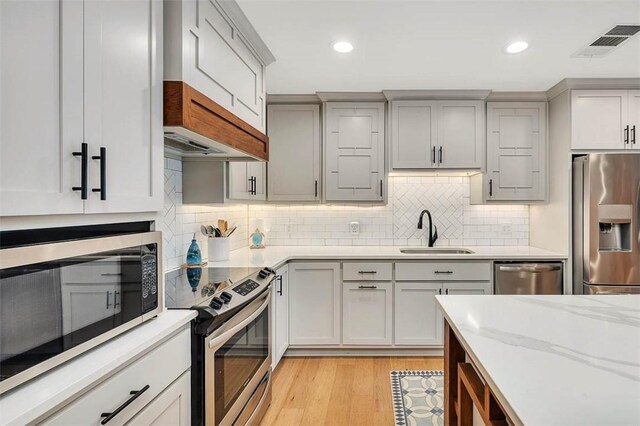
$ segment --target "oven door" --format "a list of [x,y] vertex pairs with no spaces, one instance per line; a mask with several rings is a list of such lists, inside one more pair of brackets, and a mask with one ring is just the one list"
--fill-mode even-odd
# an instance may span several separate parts
[[[271,287],[259,297],[248,305],[205,339],[205,425],[232,425],[241,414],[245,416],[252,413],[243,413],[244,406],[255,409],[255,404],[246,404],[255,398],[254,391],[259,390],[260,384],[269,372],[271,363],[270,330],[270,311]],[[270,395],[267,388],[263,393],[264,398]]]

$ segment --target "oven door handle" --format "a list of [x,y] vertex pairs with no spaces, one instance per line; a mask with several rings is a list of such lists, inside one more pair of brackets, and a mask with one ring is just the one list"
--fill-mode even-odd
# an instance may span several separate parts
[[226,341],[240,330],[245,327],[249,324],[261,314],[267,307],[270,301],[271,297],[271,287],[265,292],[264,300],[260,306],[251,314],[245,319],[236,325],[209,340],[208,343],[208,348],[212,349]]

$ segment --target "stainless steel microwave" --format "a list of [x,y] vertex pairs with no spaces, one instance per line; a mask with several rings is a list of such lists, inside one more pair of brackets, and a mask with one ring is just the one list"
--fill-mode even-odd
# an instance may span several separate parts
[[144,232],[140,233],[13,247],[0,250],[0,394],[5,392],[139,324],[156,316],[163,307],[161,232]]

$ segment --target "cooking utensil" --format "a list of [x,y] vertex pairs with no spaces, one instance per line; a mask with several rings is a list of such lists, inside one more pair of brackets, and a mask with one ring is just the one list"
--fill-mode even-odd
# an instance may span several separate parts
[[217,221],[218,227],[218,228],[220,231],[222,236],[224,236],[225,235],[228,228],[228,222],[225,220],[220,219]]
[[211,235],[209,233],[206,226],[202,225],[201,225],[200,229],[202,234],[208,237]]
[[209,235],[211,237],[215,236],[215,228],[211,225],[207,225],[206,228]]
[[237,226],[233,226],[226,234],[225,237],[230,237],[237,228]]

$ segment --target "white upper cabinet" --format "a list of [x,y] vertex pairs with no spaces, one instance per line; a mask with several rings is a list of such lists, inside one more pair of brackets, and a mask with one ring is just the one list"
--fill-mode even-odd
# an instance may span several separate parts
[[640,142],[635,134],[640,124],[639,91],[617,90],[572,90],[571,95],[571,149],[593,150],[638,149]]
[[82,3],[54,1],[46,2],[14,1],[1,1],[0,6],[0,49],[2,54],[0,68],[0,216],[82,213],[84,205],[79,192],[73,191],[72,187],[81,185],[81,159],[73,156],[74,151],[80,151],[83,140]]
[[[30,2],[13,1],[0,3],[2,49],[0,99],[1,121],[0,214],[4,216],[79,213],[156,211],[162,209],[163,191],[162,83],[162,43],[160,37],[162,29],[162,3],[150,0],[129,3],[103,1],[82,2],[72,1]],[[83,142],[87,144],[85,168],[81,155]],[[101,147],[107,151],[104,159],[93,159],[101,155]]]
[[266,200],[266,163],[262,162],[255,161],[251,162],[228,162],[228,199],[233,200],[245,200],[262,201]]
[[482,168],[485,140],[485,124],[484,101],[459,101],[438,101],[437,126],[438,144],[437,157],[439,168],[457,169]]
[[325,104],[326,115],[325,134],[325,197],[327,201],[383,201],[385,173],[384,167],[385,139],[384,113],[385,103],[365,103],[329,102]]
[[542,102],[489,102],[487,106],[487,174],[473,177],[472,180],[483,179],[483,195],[485,201],[542,201],[546,199],[547,176],[546,159],[546,104]]
[[[85,121],[84,126],[85,140],[89,145],[89,200],[86,205],[86,213],[110,213],[161,210],[163,201],[163,184],[162,79],[162,3],[154,0],[140,0],[133,2],[118,2],[102,0],[84,2],[84,103]],[[100,147],[106,148],[106,159],[93,158],[101,155]],[[106,184],[104,195],[99,191]]]
[[320,139],[320,105],[268,105],[269,158],[268,167],[268,200],[273,201],[320,201],[320,167],[321,162]]
[[391,103],[391,139],[392,165],[393,169],[425,169],[437,167],[437,159],[435,150],[437,149],[437,130],[436,119],[437,107],[435,101],[396,101]]
[[265,132],[265,67],[275,59],[245,17],[238,5],[233,1],[207,0],[165,0],[165,80],[183,81],[260,131]]
[[484,165],[484,102],[463,100],[439,101],[408,101],[392,101],[391,106],[391,142],[392,162],[391,166],[394,170],[413,169],[435,169],[439,168],[456,169],[482,169]]

